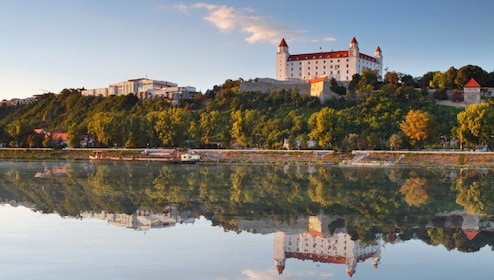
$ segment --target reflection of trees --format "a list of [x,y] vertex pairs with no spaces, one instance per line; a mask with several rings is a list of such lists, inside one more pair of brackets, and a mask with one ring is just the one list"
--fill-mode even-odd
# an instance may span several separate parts
[[298,218],[317,214],[321,211],[339,219],[333,227],[345,226],[355,239],[371,242],[376,233],[383,233],[383,241],[393,242],[417,237],[431,244],[444,244],[451,248],[468,248],[472,241],[490,245],[493,236],[481,233],[473,240],[463,240],[459,243],[444,223],[435,224],[434,230],[428,227],[435,214],[458,210],[459,206],[472,213],[492,214],[494,202],[493,188],[491,184],[492,172],[464,171],[456,178],[445,177],[442,170],[410,169],[394,169],[340,168],[324,166],[312,167],[310,173],[306,166],[281,166],[199,165],[191,166],[144,163],[140,164],[100,163],[82,169],[79,163],[66,163],[66,173],[62,176],[47,175],[42,178],[34,178],[32,174],[41,169],[50,168],[51,164],[27,166],[31,173],[15,168],[1,173],[0,198],[35,203],[42,212],[56,212],[63,216],[77,216],[83,211],[105,211],[111,213],[133,213],[139,208],[159,212],[172,205],[180,211],[189,210],[195,218],[201,214],[227,230],[239,231],[239,220],[268,220],[275,224],[290,224]]
[[465,208],[465,210],[472,214],[475,213],[492,213],[494,209],[494,203],[493,198],[494,190],[494,186],[491,182],[492,172],[487,173],[476,170],[463,170],[454,182],[454,186],[458,193],[457,192],[456,202]]
[[[405,200],[409,206],[418,206],[425,203],[429,200],[429,196],[426,190],[427,181],[425,178],[417,177],[413,177],[406,179],[402,186],[401,185],[400,192],[405,196]],[[417,175],[412,175],[415,176]]]

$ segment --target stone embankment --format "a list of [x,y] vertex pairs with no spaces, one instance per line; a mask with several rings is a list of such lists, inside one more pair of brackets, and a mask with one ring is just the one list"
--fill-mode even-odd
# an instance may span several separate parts
[[[424,166],[466,166],[494,168],[494,152],[471,152],[454,150],[434,151],[366,151],[358,150],[351,153],[339,153],[332,150],[276,150],[246,149],[210,149],[204,150],[196,149],[193,151],[201,155],[203,163],[250,164],[283,164],[294,163],[299,164],[352,165],[357,162],[363,165],[369,165]],[[0,152],[0,158],[5,159],[66,160],[88,160],[94,149],[67,149],[63,150],[41,149],[12,149],[2,148]],[[142,154],[145,149],[99,149],[110,155],[127,156]],[[163,149],[163,151],[173,151],[173,149]]]
[[270,164],[293,163],[324,164],[334,165],[360,163],[375,163],[376,165],[419,166],[435,165],[446,166],[461,166],[494,167],[494,152],[477,152],[455,151],[451,150],[443,151],[355,151],[351,153],[337,153],[331,150],[292,151],[280,150],[197,150],[202,156],[204,162],[219,163],[241,163]]

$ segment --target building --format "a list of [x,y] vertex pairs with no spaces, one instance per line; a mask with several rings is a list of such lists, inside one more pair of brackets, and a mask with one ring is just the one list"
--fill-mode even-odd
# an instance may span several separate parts
[[481,102],[481,85],[473,78],[471,78],[464,86],[464,102],[468,105]]
[[351,81],[354,74],[361,74],[363,69],[377,70],[378,76],[382,76],[383,57],[382,52],[378,45],[373,56],[361,53],[355,36],[350,42],[348,50],[299,54],[290,54],[288,46],[284,38],[282,39],[277,49],[276,79],[284,81],[289,80],[300,80],[309,81],[319,77],[335,78],[337,81],[347,83]]
[[136,95],[139,99],[158,98],[164,98],[173,103],[183,99],[192,99],[196,93],[196,89],[190,86],[184,87],[180,87],[175,83],[158,80],[153,80],[145,78],[138,78],[111,84],[106,88],[87,89],[82,91],[81,94],[85,96],[100,96],[107,97],[112,95],[121,96],[132,94]]

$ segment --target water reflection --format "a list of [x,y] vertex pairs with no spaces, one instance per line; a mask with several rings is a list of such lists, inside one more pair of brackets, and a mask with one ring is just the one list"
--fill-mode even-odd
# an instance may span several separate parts
[[[373,266],[377,268],[381,253],[382,240],[380,234],[376,235],[375,243],[369,244],[363,244],[357,240],[352,240],[351,235],[347,232],[346,228],[337,228],[331,233],[323,229],[321,218],[312,215],[309,219],[309,226],[308,230],[300,233],[292,233],[278,232],[275,234],[274,247],[274,258],[276,267],[279,274],[282,274],[285,269],[285,262],[287,258],[292,258],[300,260],[309,260],[320,263],[329,263],[345,265],[347,273],[351,278],[356,271],[357,264],[365,261],[370,258]],[[323,220],[331,218],[324,215]]]
[[443,246],[449,251],[476,252],[487,246],[492,250],[494,243],[494,171],[489,169],[399,168],[345,168],[322,166],[271,166],[209,165],[183,166],[140,163],[136,164],[71,162],[37,162],[0,162],[0,198],[5,203],[25,206],[41,213],[56,213],[63,217],[105,220],[109,225],[147,231],[193,223],[202,216],[228,232],[272,235],[274,246],[273,257],[277,271],[283,275],[293,267],[287,265],[287,259],[313,261],[319,264],[333,264],[344,267],[350,277],[364,265],[377,266],[381,258],[386,258],[381,249],[387,244],[395,244],[417,239],[431,246]]

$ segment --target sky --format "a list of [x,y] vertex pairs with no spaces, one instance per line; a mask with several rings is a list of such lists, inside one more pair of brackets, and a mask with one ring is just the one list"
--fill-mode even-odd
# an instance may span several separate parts
[[494,72],[494,36],[492,32],[494,0],[441,0],[379,1],[357,0],[350,1],[318,0],[291,1],[241,0],[215,1],[134,0],[0,0],[0,99],[23,98],[47,92],[59,92],[66,88],[101,88],[113,83],[130,79],[143,78],[173,82],[181,86],[192,86],[203,92],[230,79],[274,78],[276,70],[275,58],[277,47],[282,38],[286,39],[291,54],[348,49],[349,43],[354,36],[358,41],[361,52],[372,55],[377,46],[381,48],[384,60],[384,70],[399,72],[419,77],[430,71],[445,71],[452,66],[458,68],[469,64],[478,66],[488,72]]

